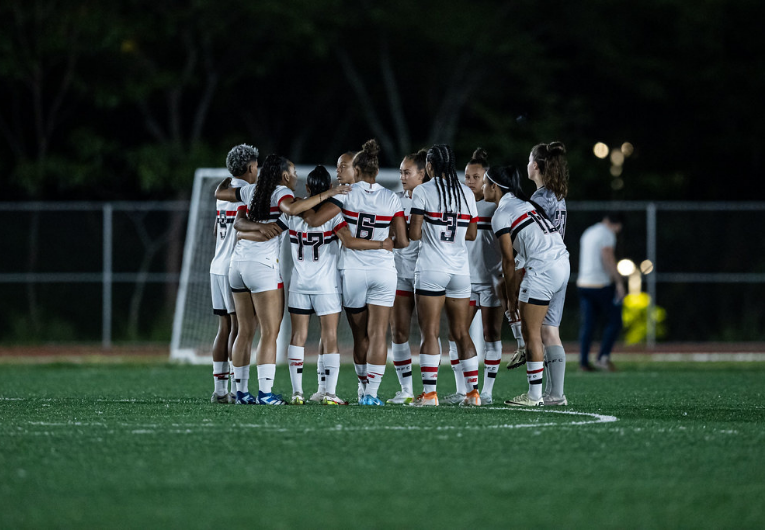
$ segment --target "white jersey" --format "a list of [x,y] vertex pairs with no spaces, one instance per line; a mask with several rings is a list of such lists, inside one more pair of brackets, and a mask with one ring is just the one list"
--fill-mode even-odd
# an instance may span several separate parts
[[464,184],[459,183],[461,191],[460,200],[461,206],[457,212],[457,204],[441,204],[437,182],[440,176],[415,188],[412,201],[411,214],[423,215],[422,234],[420,250],[416,265],[416,271],[438,271],[452,274],[469,275],[470,269],[465,237],[469,223],[478,221],[478,217],[475,198],[472,191]]
[[[410,240],[409,246],[405,248],[393,250],[396,269],[399,278],[406,279],[413,279],[417,257],[419,252],[420,242],[416,241]],[[408,228],[410,220],[410,213],[412,201],[411,195],[410,197],[405,190],[397,194],[401,203]]]
[[469,256],[471,283],[480,284],[492,284],[492,276],[498,276],[501,266],[501,254],[497,240],[492,229],[491,221],[497,207],[494,203],[481,200],[476,203],[478,218],[478,232],[475,241],[466,241]]
[[[215,253],[210,266],[210,273],[214,274],[227,276],[231,259],[236,243],[236,232],[233,228],[233,224],[237,213],[240,209],[246,211],[247,206],[241,202],[233,202],[216,200],[216,236]],[[239,188],[248,185],[247,181],[236,178],[232,178],[231,183],[231,188]]]
[[537,212],[532,204],[516,197],[511,193],[506,193],[500,201],[492,220],[492,227],[497,238],[507,233],[510,235],[513,247],[518,255],[518,260],[522,262],[527,271],[543,272],[555,264],[561,259],[568,259],[568,252],[562,238],[549,220]]
[[347,225],[340,213],[319,227],[311,227],[299,216],[289,216],[282,214],[281,219],[289,228],[293,265],[289,291],[304,294],[331,294],[340,292],[339,273],[337,265],[339,254],[338,238],[337,232]]
[[581,237],[580,242],[579,270],[577,280],[577,285],[585,287],[603,287],[612,283],[612,279],[602,263],[602,248],[616,248],[616,235],[604,223],[600,222],[586,229]]
[[[389,237],[390,225],[394,217],[404,217],[404,213],[399,199],[396,194],[377,183],[357,182],[352,185],[351,190],[347,195],[336,195],[328,200],[341,208],[342,213],[352,235],[357,238],[378,241],[383,241]],[[393,254],[387,250],[379,249],[357,251],[342,247],[339,269],[382,269],[395,271],[395,264]]]
[[548,218],[564,239],[565,233],[567,217],[567,208],[565,199],[558,200],[555,194],[544,186],[537,189],[530,198],[543,209]]
[[[258,242],[246,240],[238,240],[232,256],[232,261],[254,261],[278,269],[281,237],[276,237],[264,242]],[[282,200],[295,197],[292,192],[287,186],[277,185],[271,196],[269,218],[256,221],[265,223],[278,222],[285,231],[287,227],[280,219],[279,205]],[[249,206],[256,187],[255,183],[236,189],[237,195],[245,205]]]

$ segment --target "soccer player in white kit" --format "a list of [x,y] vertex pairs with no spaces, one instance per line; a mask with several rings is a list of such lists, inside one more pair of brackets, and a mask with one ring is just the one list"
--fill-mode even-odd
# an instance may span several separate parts
[[[243,211],[238,212],[234,226],[237,231],[259,231],[269,238],[266,242],[239,240],[234,250],[229,271],[229,280],[234,298],[239,325],[239,332],[234,344],[233,361],[237,391],[237,404],[285,405],[280,395],[271,393],[275,374],[276,342],[283,313],[283,286],[279,269],[280,239],[275,237],[288,227],[279,219],[281,213],[296,215],[320,203],[323,199],[338,193],[348,192],[337,188],[304,200],[294,198],[293,190],[297,181],[294,165],[288,159],[271,153],[265,160],[256,184],[234,189],[229,188],[230,179],[225,180],[216,191],[216,198],[223,200],[238,200],[248,205],[246,219]],[[254,335],[255,313],[260,321],[261,333],[257,354],[259,392],[256,399],[249,391],[248,386],[251,346]]]
[[[412,381],[412,361],[409,341],[411,320],[415,306],[414,293],[414,275],[416,262],[419,251],[419,241],[410,241],[408,247],[394,250],[395,263],[398,276],[395,300],[391,316],[392,353],[396,372],[401,388],[387,403],[396,404],[410,404],[414,397]],[[400,179],[404,190],[397,194],[401,202],[407,224],[409,223],[413,189],[430,180],[425,171],[427,150],[421,150],[405,157],[400,165]]]
[[[470,312],[470,322],[474,319],[477,312],[480,308],[483,327],[483,337],[485,342],[483,387],[480,396],[482,404],[491,404],[494,384],[502,357],[501,329],[504,313],[501,300],[496,293],[494,284],[499,276],[501,257],[497,241],[491,229],[491,221],[496,207],[495,203],[484,200],[482,186],[485,173],[489,167],[488,156],[485,150],[479,147],[474,152],[465,169],[465,183],[474,195],[478,215],[477,236],[474,241],[466,241],[470,264],[471,287]],[[455,397],[447,396],[443,402],[462,402],[466,391],[455,344],[450,337],[449,354],[457,385]]]
[[[519,307],[522,323],[522,328],[527,347],[527,378],[529,385],[529,391],[504,403],[513,406],[543,406],[542,381],[544,366],[544,349],[542,341],[542,325],[551,300],[561,292],[565,293],[570,272],[568,252],[556,228],[536,206],[526,200],[520,185],[520,174],[515,166],[491,167],[486,174],[483,187],[485,199],[497,203],[497,208],[492,220],[492,228],[500,243],[508,310],[514,313]],[[523,263],[526,271],[517,294],[515,281],[516,269],[514,251]]]
[[[534,182],[537,188],[530,199],[543,210],[562,238],[565,237],[567,215],[566,198],[568,190],[569,174],[564,143],[553,142],[548,144],[538,144],[532,148],[527,167],[528,178]],[[542,340],[545,350],[544,358],[546,379],[543,397],[545,405],[568,405],[567,400],[564,394],[564,385],[566,358],[559,331],[566,295],[565,290],[556,293],[551,300],[542,325]]]
[[[228,387],[230,376],[229,363],[237,330],[234,302],[228,280],[228,273],[231,257],[236,241],[236,235],[233,226],[237,211],[241,208],[246,209],[246,205],[240,202],[232,202],[217,200],[216,205],[216,219],[215,232],[216,236],[215,253],[210,267],[211,293],[214,314],[219,317],[219,326],[213,345],[213,372],[215,387],[211,399],[211,403],[222,404],[235,403],[236,391],[233,379],[230,393]],[[258,169],[258,149],[252,146],[241,144],[231,149],[226,158],[226,166],[232,176],[231,187],[240,187],[256,182]]]
[[386,339],[391,309],[394,304],[397,278],[393,254],[384,249],[384,241],[391,233],[395,248],[405,248],[408,244],[404,214],[399,198],[394,193],[375,182],[379,169],[379,146],[376,140],[369,140],[355,156],[352,163],[356,176],[356,181],[347,195],[334,197],[314,214],[303,215],[309,226],[319,226],[341,212],[354,237],[379,242],[379,249],[360,251],[342,247],[339,267],[342,277],[343,302],[354,339],[354,361],[359,384],[359,405],[384,405],[377,394],[385,369],[387,358]]
[[426,171],[432,180],[417,187],[413,192],[409,232],[410,239],[422,241],[415,271],[415,289],[418,317],[423,338],[420,354],[420,365],[424,390],[411,405],[418,406],[438,406],[436,387],[441,354],[439,340],[441,310],[445,307],[450,331],[456,343],[467,391],[463,404],[479,406],[481,402],[478,390],[478,360],[476,350],[468,332],[470,324],[470,269],[465,241],[476,239],[478,218],[474,196],[470,189],[459,181],[456,170],[454,153],[449,145],[436,145],[427,151]]

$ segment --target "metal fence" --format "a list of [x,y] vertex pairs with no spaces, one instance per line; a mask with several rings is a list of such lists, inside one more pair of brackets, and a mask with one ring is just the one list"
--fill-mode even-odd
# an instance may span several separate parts
[[[100,308],[96,307],[91,290],[89,301],[70,294],[58,313],[78,304],[84,306],[80,318],[100,319],[100,340],[104,348],[110,348],[114,339],[115,304],[120,310],[120,322],[128,310],[122,301],[115,302],[114,292],[118,285],[133,285],[131,314],[137,319],[148,311],[142,297],[136,295],[136,286],[152,285],[172,288],[177,286],[189,203],[180,201],[162,202],[34,202],[0,203],[0,232],[3,250],[0,260],[0,288],[3,292],[0,320],[24,312],[20,292],[42,284],[91,285],[100,287]],[[674,298],[685,299],[673,311],[675,320],[700,304],[708,304],[711,309],[725,304],[717,321],[740,309],[741,314],[730,319],[746,321],[747,331],[740,332],[746,341],[765,328],[759,306],[765,293],[765,232],[760,228],[765,220],[765,202],[719,203],[659,202],[571,202],[566,242],[572,254],[572,272],[578,270],[578,238],[586,227],[599,220],[606,211],[628,212],[625,234],[617,246],[617,256],[653,262],[653,271],[643,278],[652,304],[674,302]],[[658,340],[655,322],[648,317],[646,341],[650,348]],[[574,300],[567,302],[568,331],[574,333],[576,308]],[[176,232],[168,234],[169,219],[175,216]],[[168,295],[162,303],[152,301],[149,305],[168,305],[174,298]],[[694,330],[690,327],[678,336],[685,341]],[[74,331],[73,340],[93,340]],[[719,340],[727,332],[718,330],[712,336]],[[0,338],[6,342],[13,339],[4,330]],[[738,290],[729,297],[740,300],[726,300],[734,284]],[[752,311],[739,306],[754,303]],[[733,328],[730,339],[734,340],[738,332]],[[165,312],[172,313],[172,307],[164,307]],[[708,297],[697,294],[709,290]],[[700,320],[698,328],[708,325]],[[47,229],[47,239],[40,235]]]

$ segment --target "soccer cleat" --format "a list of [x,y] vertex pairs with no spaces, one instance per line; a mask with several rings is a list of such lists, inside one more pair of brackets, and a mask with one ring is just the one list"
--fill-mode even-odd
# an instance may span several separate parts
[[435,391],[426,393],[424,392],[417,396],[410,404],[410,406],[420,407],[431,406],[438,406],[439,404],[437,393]]
[[462,406],[481,406],[482,402],[481,398],[477,389],[474,389],[466,394],[464,400],[459,404]]
[[318,391],[309,397],[310,401],[318,403],[323,403],[323,398],[327,395],[326,392],[324,392]]
[[506,366],[507,369],[510,370],[517,368],[526,364],[526,352],[525,347],[519,347],[512,355]]
[[359,403],[360,405],[369,406],[384,406],[384,404],[378,397],[374,397],[370,395],[364,395]]
[[465,394],[459,393],[455,393],[445,396],[441,401],[442,403],[448,405],[453,405],[458,404],[463,402],[465,398]]
[[236,401],[235,395],[233,401],[231,399],[232,394],[224,394],[223,396],[219,396],[216,392],[213,392],[211,399],[211,403],[216,404],[230,404]]
[[244,393],[244,392],[237,391],[235,404],[240,405],[255,405],[259,404],[257,398],[248,392]]
[[484,392],[483,391],[480,395],[481,403],[487,405],[492,404],[493,401],[492,394]]
[[228,399],[228,403],[233,404],[236,402],[236,392],[229,392],[227,395]]
[[543,394],[543,401],[545,406],[567,406],[568,404],[565,394],[561,397],[553,397],[549,394]]
[[580,371],[585,372],[595,372],[597,371],[590,363],[583,365],[580,364],[579,369]]
[[298,392],[294,392],[291,398],[290,404],[295,405],[301,405],[305,404],[304,398],[302,393]]
[[533,400],[529,398],[528,393],[524,393],[510,400],[504,401],[505,405],[523,407],[544,406],[544,401],[541,397],[537,400]]
[[335,395],[325,394],[322,400],[322,405],[348,405],[348,402],[347,402]]
[[611,372],[616,371],[616,368],[608,356],[604,356],[596,360],[596,366],[602,370]]
[[264,393],[259,390],[257,400],[257,404],[264,405],[286,405],[286,402],[283,400],[281,395],[272,393]]
[[363,385],[360,381],[358,384],[357,394],[358,396],[358,401],[360,404],[365,395],[365,385]]
[[387,400],[387,404],[409,404],[413,401],[414,397],[412,392],[403,390],[401,391],[397,391],[394,397]]

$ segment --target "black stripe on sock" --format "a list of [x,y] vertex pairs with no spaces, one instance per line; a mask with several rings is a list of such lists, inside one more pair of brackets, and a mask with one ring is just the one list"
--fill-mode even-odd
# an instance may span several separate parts
[[402,374],[402,377],[410,377],[412,376],[412,372],[411,370]]
[[437,383],[437,380],[422,380],[423,385],[434,385],[434,387]]
[[529,381],[529,384],[535,385],[538,384],[542,384],[542,380],[541,378],[539,379]]
[[497,374],[496,372],[490,372],[487,374],[489,378],[496,378]]
[[303,372],[303,368],[299,367],[298,369],[297,367],[297,372],[298,374],[302,374]]

